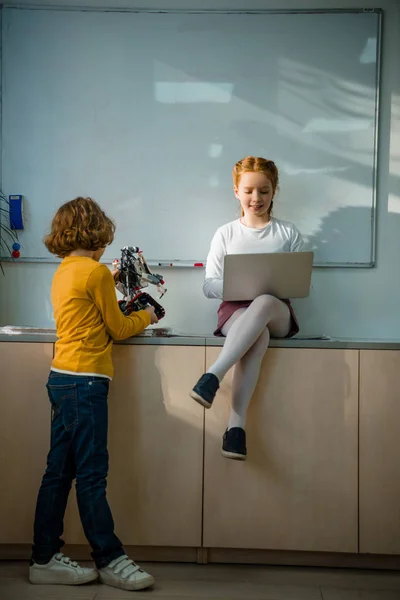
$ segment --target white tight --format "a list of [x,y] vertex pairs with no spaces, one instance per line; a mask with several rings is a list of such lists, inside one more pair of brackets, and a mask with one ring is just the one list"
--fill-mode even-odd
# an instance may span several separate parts
[[221,381],[231,367],[235,365],[233,378],[232,393],[232,407],[228,428],[245,426],[247,410],[256,386],[263,357],[269,345],[270,335],[276,338],[283,338],[289,333],[291,321],[290,310],[284,302],[270,295],[263,295],[256,298],[248,308],[238,309],[223,326],[221,330],[226,339],[225,343],[217,360],[207,371],[213,373]]

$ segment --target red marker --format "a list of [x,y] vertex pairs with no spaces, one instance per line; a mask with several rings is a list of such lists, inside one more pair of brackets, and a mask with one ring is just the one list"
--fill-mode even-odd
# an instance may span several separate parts
[[202,263],[194,263],[194,267],[202,267],[205,265]]

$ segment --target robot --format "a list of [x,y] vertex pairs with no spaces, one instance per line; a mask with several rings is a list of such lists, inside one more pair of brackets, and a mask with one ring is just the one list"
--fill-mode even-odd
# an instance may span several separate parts
[[161,298],[166,292],[165,284],[162,275],[152,273],[149,268],[144,258],[142,251],[137,247],[125,246],[121,251],[121,261],[115,260],[112,266],[119,271],[116,287],[123,294],[124,298],[119,303],[120,308],[124,315],[129,316],[132,312],[141,310],[150,305],[154,307],[157,318],[160,319],[165,316],[165,310],[149,293],[140,291],[150,284],[155,285]]

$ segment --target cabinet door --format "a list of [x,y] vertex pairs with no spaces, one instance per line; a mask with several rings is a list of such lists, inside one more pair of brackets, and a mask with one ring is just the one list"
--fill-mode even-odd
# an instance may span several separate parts
[[[229,419],[232,379],[231,371],[225,378],[211,409],[205,412],[204,537],[205,547],[352,552],[357,552],[358,394],[358,351],[346,350],[288,349],[269,349],[264,359],[257,388],[248,412],[247,437],[248,458],[244,463],[227,459],[220,454],[221,439]],[[207,348],[206,360],[208,366],[217,358],[219,348]]]
[[[201,546],[201,538],[204,410],[189,397],[189,392],[204,370],[205,358],[205,347],[196,347],[117,345],[114,350],[115,376],[110,388],[109,407],[109,438],[110,472],[108,479],[108,497],[114,518],[116,533],[125,545],[180,546]],[[68,543],[85,543],[74,499],[69,508],[65,538]]]
[[2,483],[0,498],[0,543],[9,544],[32,543],[34,514],[38,491],[46,465],[46,459],[50,444],[50,432],[51,412],[45,385],[47,380],[53,355],[53,343],[35,343],[1,342],[0,347],[0,379],[1,383],[0,404],[0,479]]
[[360,351],[360,552],[367,553],[400,554],[400,395],[400,351],[375,351]]

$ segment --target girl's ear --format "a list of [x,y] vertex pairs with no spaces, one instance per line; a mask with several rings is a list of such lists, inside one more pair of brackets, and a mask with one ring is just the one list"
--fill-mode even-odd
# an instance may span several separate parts
[[235,185],[234,188],[234,193],[236,198],[239,199],[238,193],[238,189]]

